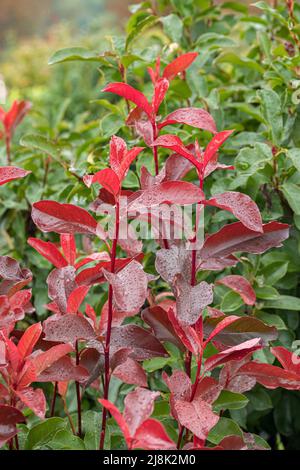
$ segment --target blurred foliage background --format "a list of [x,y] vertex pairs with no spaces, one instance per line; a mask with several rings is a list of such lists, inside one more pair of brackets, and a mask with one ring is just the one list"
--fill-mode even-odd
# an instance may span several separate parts
[[[8,104],[15,99],[29,99],[34,105],[15,134],[12,159],[15,164],[33,172],[27,179],[0,188],[0,253],[14,256],[34,272],[33,295],[37,319],[44,319],[47,314],[44,305],[48,301],[45,282],[50,266],[26,244],[27,237],[38,235],[30,219],[31,203],[41,199],[54,199],[60,202],[71,202],[87,208],[91,194],[80,180],[83,175],[101,168],[106,164],[109,138],[116,132],[131,145],[142,143],[124,125],[127,110],[125,101],[104,95],[101,91],[106,82],[126,80],[146,93],[151,92],[151,83],[145,71],[160,54],[163,65],[182,52],[196,50],[200,55],[186,75],[186,80],[174,80],[168,94],[166,114],[176,108],[188,105],[204,107],[214,116],[219,130],[236,129],[235,136],[228,141],[221,153],[221,160],[235,164],[236,170],[230,173],[219,172],[210,176],[206,190],[208,196],[228,190],[240,190],[254,198],[262,211],[264,222],[279,220],[291,224],[291,236],[281,249],[272,251],[262,256],[245,259],[234,272],[244,274],[255,286],[258,302],[251,313],[279,330],[278,343],[297,352],[299,335],[300,211],[300,2],[280,1],[258,2],[248,9],[248,2],[218,2],[207,0],[160,0],[137,3],[128,9],[127,1],[81,0],[22,0],[11,4],[11,0],[1,0],[0,17],[0,72],[8,91]],[[258,386],[250,393],[252,401],[244,409],[227,411],[225,416],[234,418],[242,428],[260,434],[275,449],[300,449],[300,393],[280,390],[267,391]],[[239,298],[219,286],[216,293],[216,301],[223,312],[238,314],[242,308]],[[227,213],[210,210],[206,216],[207,229],[212,232],[231,217]],[[209,136],[194,129],[181,128],[179,135],[187,144],[192,133],[205,146]],[[138,188],[139,180],[130,171],[124,185],[129,188]],[[137,172],[143,163],[151,170],[152,160],[146,150],[137,164]],[[149,270],[154,269],[150,243],[144,246]],[[0,142],[0,163],[5,165],[5,148]],[[275,360],[262,351],[259,359],[266,362]],[[160,159],[164,159],[168,152],[161,150]]]

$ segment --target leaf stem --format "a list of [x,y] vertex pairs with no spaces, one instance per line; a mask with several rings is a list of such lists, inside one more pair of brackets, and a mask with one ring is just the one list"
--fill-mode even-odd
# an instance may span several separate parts
[[[105,346],[104,351],[105,368],[104,377],[104,393],[103,398],[108,399],[109,390],[110,374],[110,344],[112,324],[113,314],[113,289],[111,284],[109,285],[108,302],[108,314],[107,329]],[[116,253],[119,234],[119,222],[120,214],[119,201],[117,201],[115,209],[115,231],[111,253],[111,272],[114,274],[115,270]],[[100,439],[99,449],[103,450],[104,446],[106,429],[107,413],[106,408],[103,408],[102,421],[102,425]]]

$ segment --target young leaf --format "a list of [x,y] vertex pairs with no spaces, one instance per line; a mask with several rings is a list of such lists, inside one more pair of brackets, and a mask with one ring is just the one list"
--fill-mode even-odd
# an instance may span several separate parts
[[225,285],[240,295],[246,305],[254,305],[256,301],[256,295],[254,290],[248,280],[242,276],[236,275],[229,275],[215,281],[218,284]]
[[160,129],[168,125],[179,123],[188,125],[197,128],[201,129],[206,130],[214,134],[217,132],[216,125],[214,120],[212,116],[205,110],[200,108],[189,107],[187,108],[180,108],[171,113],[165,117],[163,121],[158,125],[159,129]]
[[30,237],[27,241],[30,246],[31,246],[40,254],[52,264],[57,268],[62,268],[68,265],[67,261],[65,259],[58,249],[55,244],[51,242],[47,242],[37,238]]

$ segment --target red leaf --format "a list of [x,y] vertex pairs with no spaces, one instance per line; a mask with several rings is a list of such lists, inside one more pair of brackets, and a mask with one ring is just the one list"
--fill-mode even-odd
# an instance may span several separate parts
[[155,140],[151,146],[159,146],[170,149],[189,160],[198,170],[201,170],[202,165],[195,157],[190,151],[183,143],[180,138],[174,135],[169,134],[165,134],[160,136]]
[[148,207],[158,206],[164,203],[169,203],[181,205],[192,204],[203,200],[204,195],[201,189],[192,183],[181,181],[167,181],[142,191],[138,191],[134,194],[134,198],[129,199],[128,211],[140,211]]
[[271,348],[272,355],[273,354],[281,364],[284,369],[294,372],[300,375],[300,360],[296,353],[288,351],[288,350],[283,347],[279,346]]
[[131,439],[132,441],[130,434],[129,429],[125,420],[120,412],[114,404],[109,401],[105,399],[99,399],[100,404],[108,410],[115,420],[120,428],[125,438],[128,447],[130,448],[131,446]]
[[33,203],[32,212],[32,218],[34,222],[38,227],[38,228],[44,232],[70,233],[96,234],[96,229],[99,236],[96,220],[85,210],[77,206],[70,204],[62,204],[54,201],[46,200]]
[[211,377],[205,377],[200,380],[200,381],[197,386],[194,401],[198,400],[199,398],[210,404],[211,404],[217,399],[220,394],[222,390],[222,388],[218,382],[214,379]]
[[29,326],[23,334],[18,344],[18,350],[20,355],[22,359],[24,359],[31,354],[35,346],[41,335],[42,331],[42,327],[40,322],[37,323],[30,326]]
[[180,339],[187,349],[195,355],[197,355],[201,347],[200,339],[199,339],[197,334],[195,330],[191,327],[180,324],[172,308],[168,309],[168,317],[173,326],[176,333]]
[[26,406],[32,410],[39,418],[44,419],[46,411],[46,402],[44,394],[41,389],[33,389],[31,386],[26,388],[22,389],[15,392],[18,397],[22,402]]
[[120,182],[118,177],[114,171],[110,168],[106,168],[97,172],[96,174],[92,175],[87,175],[83,177],[84,184],[89,187],[95,183],[101,184],[104,188],[116,197],[118,196],[120,189]]
[[204,154],[204,160],[203,158],[204,167],[206,167],[210,160],[214,158],[216,153],[220,147],[234,131],[235,130],[226,130],[216,134],[206,147]]
[[154,402],[157,397],[160,396],[160,392],[155,392],[142,388],[138,387],[127,395],[124,401],[125,406],[123,416],[128,426],[131,436],[134,436],[137,430],[145,420],[146,420],[150,417],[154,410]]
[[232,316],[229,316],[222,318],[220,322],[218,322],[216,326],[208,336],[205,342],[205,344],[207,344],[224,329],[226,328],[240,318],[240,317],[234,315],[230,315]]
[[180,400],[176,402],[175,407],[178,417],[180,424],[188,429],[197,436],[201,440],[205,441],[207,437],[209,432],[217,423],[220,417],[214,413],[213,413],[211,405],[200,399],[198,399],[191,402]]
[[269,364],[261,363],[253,361],[243,365],[239,370],[238,374],[244,378],[244,376],[251,377],[255,378],[256,381],[261,384],[265,387],[271,389],[275,389],[279,387],[284,388],[288,390],[300,390],[300,374]]
[[67,305],[67,313],[73,314],[77,313],[89,290],[90,286],[87,286],[83,285],[78,287],[73,290],[68,298]]
[[[189,160],[182,156],[176,153],[174,153],[167,158],[165,165],[165,180],[179,180],[183,178],[186,174],[194,168],[194,164]],[[189,149],[189,146],[186,147]]]
[[145,450],[171,450],[176,448],[175,443],[170,439],[165,430],[162,424],[158,421],[154,419],[148,419],[142,423],[142,424],[135,433],[134,440],[132,447],[133,449],[137,448],[141,448]]
[[0,167],[0,186],[5,184],[13,180],[22,178],[26,176],[31,173],[31,171],[27,171],[17,167],[11,166],[8,166],[4,167]]
[[186,108],[182,108],[178,109],[166,116],[163,122],[158,125],[159,129],[160,129],[168,125],[179,123],[182,124],[186,124],[193,127],[209,131],[213,134],[217,132],[215,121],[212,117],[206,110],[199,108],[191,107]]
[[228,287],[240,295],[246,305],[254,305],[256,301],[256,295],[254,290],[248,280],[242,276],[236,275],[229,275],[215,281],[217,283]]
[[29,245],[33,247],[34,249],[46,259],[57,268],[62,268],[68,265],[67,261],[65,259],[58,249],[55,244],[51,242],[47,242],[39,239],[30,237],[27,241]]
[[105,92],[110,92],[121,96],[127,100],[131,101],[144,111],[150,119],[152,116],[152,108],[145,96],[145,95],[131,86],[125,83],[119,82],[115,82],[117,83],[112,83],[107,85],[102,91]]
[[213,284],[208,284],[205,280],[193,287],[180,276],[179,275],[175,283],[176,299],[176,315],[179,321],[184,325],[194,325],[198,320],[202,313],[203,309],[213,302]]
[[169,87],[169,81],[165,78],[160,78],[155,84],[153,97],[152,102],[152,107],[155,114],[158,112],[160,105],[164,99]]
[[124,157],[119,166],[118,171],[117,173],[121,181],[124,179],[131,164],[142,150],[144,150],[144,147],[135,147],[130,150],[126,152]]
[[65,314],[54,319],[51,317],[44,322],[44,326],[45,340],[50,341],[61,342],[74,344],[78,340],[90,340],[95,338],[95,334],[93,328],[87,319],[81,316],[77,315],[69,314]]
[[3,112],[0,112],[0,119],[3,123],[6,132],[9,137],[12,137],[14,131],[16,127],[22,120],[25,116],[31,107],[31,102],[23,100],[19,101],[15,100],[14,101],[10,109],[5,113],[1,107],[0,110]]
[[289,234],[289,225],[274,221],[263,225],[264,232],[262,234],[248,229],[240,222],[227,225],[217,232],[209,236],[205,239],[204,244],[200,252],[201,259],[204,260],[211,258],[222,258],[237,252],[245,252],[257,254],[261,254],[270,248],[281,246],[281,242],[287,238]]
[[171,62],[171,63],[166,66],[163,72],[163,77],[169,79],[167,80],[171,80],[174,78],[180,73],[186,70],[192,63],[196,58],[199,54],[196,52],[192,52],[184,54],[183,54],[178,57]]
[[157,271],[164,280],[169,284],[172,285],[177,275],[181,274],[184,279],[190,282],[191,276],[191,259],[190,252],[182,246],[177,246],[173,245],[170,249],[160,249],[156,254],[155,267]]
[[220,365],[233,360],[242,360],[246,356],[255,351],[262,348],[262,346],[260,338],[255,338],[244,342],[238,345],[225,350],[218,353],[206,359],[205,364],[205,370],[207,371],[211,370]]
[[38,379],[39,382],[62,382],[74,380],[74,381],[83,382],[87,380],[90,375],[84,367],[74,365],[71,358],[67,356],[64,356],[42,372],[39,376]]
[[147,387],[147,376],[145,372],[141,366],[135,361],[131,358],[127,358],[126,361],[116,367],[113,372],[113,376],[117,377],[118,379],[127,384],[131,384],[136,385],[143,387]]
[[144,309],[142,312],[142,317],[143,321],[147,323],[152,329],[155,335],[158,340],[163,342],[167,341],[172,343],[176,345],[179,349],[183,349],[183,346],[177,335],[171,322],[168,317],[167,313],[164,309],[159,306],[154,306]]
[[226,192],[222,194],[219,194],[208,200],[204,202],[207,205],[213,206],[230,212],[237,218],[241,221],[243,225],[251,230],[258,232],[263,232],[262,220],[261,217],[260,212],[255,202],[247,195],[242,193],[236,192]]
[[[37,376],[41,373],[55,362],[70,352],[73,351],[73,347],[69,344],[60,344],[55,346],[54,346],[46,351],[32,357],[31,360],[35,368]],[[73,315],[72,318],[76,318]]]
[[[220,316],[207,318],[204,321],[204,331],[206,336],[208,336],[207,341],[212,339],[213,337],[217,336],[216,340],[222,344],[231,346],[239,344],[247,340],[260,337],[264,344],[265,344],[276,339],[278,335],[275,327],[271,327],[265,324],[257,318],[248,316],[237,317],[233,316],[227,317],[220,311]],[[226,325],[227,318],[236,319],[227,324]],[[208,306],[208,311],[211,312],[211,310]]]
[[5,441],[15,436],[17,432],[16,424],[26,421],[23,415],[17,408],[10,406],[0,404],[0,444],[3,440]]
[[130,348],[133,350],[131,357],[136,360],[144,360],[156,357],[167,357],[167,352],[159,341],[148,331],[134,324],[129,324],[124,326],[112,328],[111,337],[111,350],[114,352],[122,348]]
[[[133,260],[120,271],[116,274],[103,270],[104,275],[113,288],[114,300],[116,310],[124,312],[131,312],[138,311],[143,305],[147,296],[148,284],[148,275],[144,272],[141,264]],[[131,287],[134,286],[134,289]]]
[[171,393],[170,398],[170,403],[172,415],[178,421],[178,416],[176,410],[175,405],[177,401],[182,400],[189,402],[191,400],[192,388],[191,380],[184,371],[180,370],[175,370],[170,377],[163,371],[162,377],[166,383]]
[[61,234],[60,239],[61,246],[65,257],[68,262],[68,264],[73,266],[75,264],[76,258],[76,243],[75,238],[73,234]]

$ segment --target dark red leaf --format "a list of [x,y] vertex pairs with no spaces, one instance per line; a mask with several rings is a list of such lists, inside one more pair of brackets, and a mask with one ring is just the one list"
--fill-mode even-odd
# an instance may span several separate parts
[[237,252],[244,252],[260,254],[273,247],[279,247],[284,240],[289,236],[289,225],[274,221],[263,225],[263,234],[248,229],[240,222],[227,225],[214,234],[210,235],[205,239],[204,244],[200,252],[200,256],[202,260],[206,260],[210,258],[223,258]]
[[[143,305],[147,296],[148,284],[148,275],[144,272],[141,264],[133,260],[116,274],[108,272],[110,271],[103,270],[104,275],[113,288],[114,300],[116,310],[124,312],[134,312],[139,310]],[[134,290],[132,287],[134,284]]]
[[54,269],[49,275],[47,279],[48,289],[48,294],[51,300],[55,302],[59,309],[61,313],[67,313],[68,300],[72,292],[76,289],[77,285],[75,279],[76,272],[74,266],[66,266],[68,267]]
[[127,395],[124,401],[125,406],[123,416],[128,426],[131,436],[134,436],[137,430],[145,420],[146,420],[150,417],[154,410],[154,402],[157,397],[160,396],[160,392],[154,392],[144,388],[138,387]]
[[201,189],[195,185],[191,183],[183,181],[167,181],[156,185],[149,189],[146,189],[142,191],[138,191],[134,194],[134,198],[129,198],[128,210],[129,212],[136,211],[141,211],[148,207],[153,207],[158,206],[164,203],[169,203],[181,205],[192,204],[203,200],[204,195]]
[[180,339],[187,349],[195,355],[197,355],[201,347],[200,339],[199,339],[197,334],[195,330],[190,326],[185,326],[179,322],[177,317],[174,312],[173,308],[168,309],[168,317],[173,326],[176,333]]
[[39,418],[44,419],[46,411],[46,400],[43,391],[40,389],[35,389],[31,387],[27,387],[16,391],[15,392],[17,396],[22,402],[26,406],[32,410]]
[[21,423],[25,421],[23,414],[16,408],[11,406],[1,404],[0,407],[0,447],[1,445],[1,441],[6,441],[10,439],[16,435],[17,431],[16,424]]
[[61,342],[74,344],[78,340],[91,340],[95,338],[95,334],[93,328],[87,319],[81,316],[77,315],[70,314],[66,314],[55,318],[51,317],[44,322],[44,326],[45,340],[50,341]]
[[38,227],[38,228],[44,232],[68,233],[97,234],[100,236],[99,230],[97,230],[97,222],[87,211],[77,206],[70,204],[62,204],[54,201],[46,200],[33,203],[32,212],[32,218],[34,222]]
[[212,356],[205,360],[205,370],[207,371],[211,370],[220,365],[233,360],[241,360],[248,355],[253,352],[257,350],[262,348],[262,343],[260,338],[255,338],[244,342],[238,345],[222,351]]
[[239,317],[233,316],[226,317],[221,311],[220,316],[207,318],[204,321],[204,328],[205,336],[210,340],[214,337],[216,337],[216,341],[229,346],[237,345],[245,341],[260,337],[264,344],[277,338],[277,332],[276,328],[266,325],[260,320],[254,317],[246,316]]
[[222,194],[219,194],[208,200],[204,202],[207,205],[213,206],[230,212],[237,218],[241,221],[243,225],[251,230],[258,232],[263,232],[262,220],[261,217],[260,212],[255,202],[247,195],[242,193],[236,192],[226,192]]
[[201,440],[205,441],[207,437],[209,432],[217,423],[220,417],[214,413],[213,413],[211,405],[202,400],[198,398],[198,399],[191,402],[180,400],[175,403],[175,407],[176,411],[180,424],[188,429],[197,436]]
[[154,306],[144,309],[142,312],[142,317],[143,321],[147,323],[152,329],[155,336],[159,341],[163,342],[167,341],[172,343],[176,345],[179,349],[183,349],[183,346],[177,335],[171,322],[168,317],[167,313],[162,307],[158,306]]
[[176,309],[176,315],[179,321],[184,325],[192,325],[196,323],[202,313],[203,309],[213,301],[213,284],[208,284],[205,280],[194,286],[192,286],[179,275],[175,283]]
[[51,382],[68,381],[75,380],[73,381],[83,382],[87,380],[89,376],[89,374],[85,368],[81,366],[74,365],[72,360],[69,356],[65,356],[56,361],[56,362],[46,369],[39,375],[38,380],[40,382]]
[[147,376],[145,372],[141,366],[135,361],[131,358],[127,358],[126,361],[116,367],[113,372],[113,375],[123,382],[127,384],[131,384],[136,385],[143,387],[147,387]]
[[144,360],[156,357],[167,357],[167,352],[159,341],[148,331],[134,324],[129,324],[122,326],[112,328],[111,339],[111,350],[114,352],[122,348],[130,348],[133,350],[131,357],[136,360]]
[[179,137],[169,134],[159,136],[153,143],[152,146],[159,146],[170,149],[187,159],[200,171],[202,167],[202,164],[195,157],[191,152],[188,147],[185,146]]
[[291,371],[269,364],[253,361],[245,364],[239,369],[238,374],[244,378],[244,376],[250,377],[254,378],[257,382],[261,384],[265,387],[271,389],[275,389],[279,387],[284,388],[288,390],[300,390],[300,376],[298,373]]
[[247,279],[242,276],[236,275],[229,275],[215,281],[217,283],[228,287],[240,295],[246,305],[254,305],[256,301],[256,296],[255,292],[250,283]]
[[291,352],[285,348],[281,346],[276,346],[278,347],[272,347],[271,350],[272,353],[277,359],[281,364],[284,369],[294,372],[300,375],[300,360],[298,356],[295,352]]

